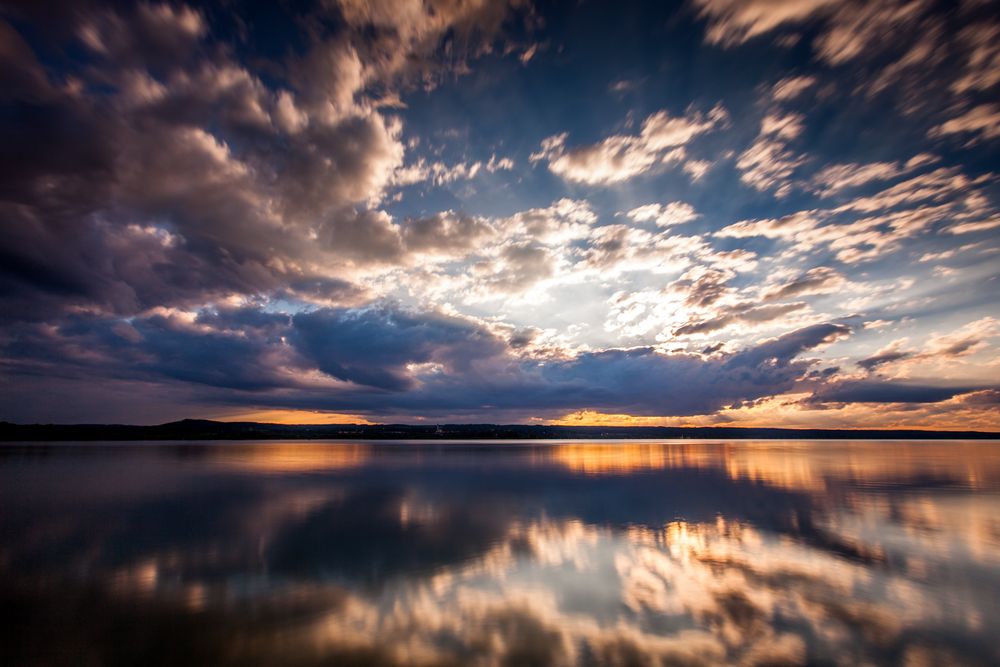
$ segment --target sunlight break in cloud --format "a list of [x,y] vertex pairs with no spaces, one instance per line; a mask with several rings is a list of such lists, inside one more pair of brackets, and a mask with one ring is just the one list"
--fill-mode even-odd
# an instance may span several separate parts
[[995,316],[999,217],[996,181],[998,25],[987,3],[964,2],[952,10],[924,0],[628,3],[609,16],[604,3],[585,3],[572,11],[529,2],[335,1],[263,7],[95,0],[68,11],[56,2],[10,2],[0,10],[0,363],[2,420],[153,422],[189,416],[262,415],[367,420],[545,421],[568,413],[709,421],[745,417],[869,424],[911,416],[933,426],[963,418],[996,425],[996,337],[967,327]]

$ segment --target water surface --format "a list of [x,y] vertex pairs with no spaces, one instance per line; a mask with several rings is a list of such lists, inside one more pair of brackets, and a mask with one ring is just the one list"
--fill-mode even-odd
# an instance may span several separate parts
[[0,446],[0,605],[7,619],[0,627],[0,664],[573,665],[776,665],[781,664],[1000,665],[1000,442],[685,442],[354,443],[42,444]]

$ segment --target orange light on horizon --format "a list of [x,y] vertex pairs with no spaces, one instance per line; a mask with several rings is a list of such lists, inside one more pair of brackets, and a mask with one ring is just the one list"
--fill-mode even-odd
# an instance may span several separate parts
[[548,425],[567,426],[600,426],[617,427],[640,426],[702,426],[713,425],[708,422],[709,416],[683,417],[659,416],[640,416],[625,414],[619,414],[603,413],[592,410],[578,410],[564,415],[556,419],[546,421]]
[[748,407],[725,408],[716,413],[682,416],[650,416],[600,412],[586,409],[570,412],[556,419],[545,421],[549,425],[570,426],[640,427],[642,426],[767,428],[774,427],[797,429],[896,429],[1000,431],[1000,412],[992,405],[977,405],[965,402],[965,396],[959,396],[940,404],[932,404],[916,409],[909,405],[889,404],[851,404],[833,408],[817,408],[801,401],[809,394],[786,394],[768,398]]
[[289,425],[322,425],[331,424],[372,425],[377,424],[360,415],[343,413],[302,410],[273,410],[253,410],[245,412],[233,413],[212,417],[215,421],[228,422],[253,422]]

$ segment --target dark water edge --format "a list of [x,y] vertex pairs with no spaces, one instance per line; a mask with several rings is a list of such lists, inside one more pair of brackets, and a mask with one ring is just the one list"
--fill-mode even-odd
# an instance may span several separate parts
[[875,440],[898,439],[963,440],[1000,440],[1000,433],[967,430],[957,431],[906,429],[809,429],[746,427],[690,427],[644,426],[639,427],[475,424],[373,424],[294,425],[186,419],[158,425],[75,424],[16,424],[0,421],[0,441],[121,441],[144,440],[390,440],[407,439],[436,440],[499,440],[588,439],[620,440],[629,439],[718,439],[733,440],[786,439]]
[[817,442],[789,440],[760,442],[585,442],[447,443],[353,442],[0,444],[0,605],[8,619],[0,625],[0,665],[716,665],[1000,665],[1000,442]]

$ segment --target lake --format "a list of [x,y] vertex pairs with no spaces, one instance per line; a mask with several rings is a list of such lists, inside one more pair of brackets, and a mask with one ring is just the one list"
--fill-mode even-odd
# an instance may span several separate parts
[[7,618],[0,627],[0,664],[9,665],[701,665],[1000,665],[1000,443],[956,441],[560,442],[348,442],[6,444],[0,447],[0,604]]

